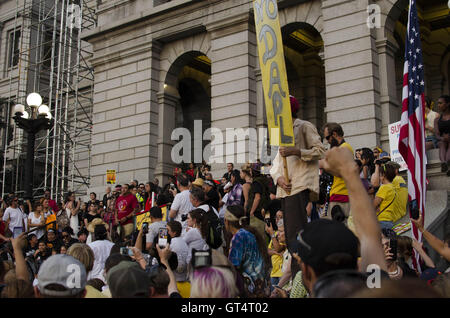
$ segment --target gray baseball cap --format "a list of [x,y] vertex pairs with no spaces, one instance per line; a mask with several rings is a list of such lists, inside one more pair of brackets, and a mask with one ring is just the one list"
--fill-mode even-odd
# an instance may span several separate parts
[[[62,254],[56,254],[44,261],[39,270],[37,279],[38,281],[38,287],[41,294],[49,296],[71,296],[76,295],[85,289],[87,279],[87,275],[85,267],[82,263],[70,255]],[[65,290],[53,290],[47,289],[47,286],[55,284],[65,288]]]
[[121,261],[120,263],[109,270],[107,274],[107,282],[113,298],[149,298],[150,286],[151,281],[148,275],[136,262],[126,261]]

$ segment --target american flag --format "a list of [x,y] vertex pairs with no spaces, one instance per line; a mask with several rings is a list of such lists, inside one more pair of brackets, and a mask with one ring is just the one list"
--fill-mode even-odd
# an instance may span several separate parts
[[[400,134],[399,143],[399,150],[401,154],[408,166],[408,184],[409,200],[416,200],[424,220],[425,216],[426,178],[425,130],[424,105],[425,105],[424,94],[425,83],[424,82],[424,69],[417,11],[416,0],[410,0],[409,13],[405,49],[405,59],[403,80],[402,109]],[[422,241],[422,235],[412,223],[413,237],[420,242]],[[420,271],[418,264],[418,253],[416,253],[413,262],[416,269]]]

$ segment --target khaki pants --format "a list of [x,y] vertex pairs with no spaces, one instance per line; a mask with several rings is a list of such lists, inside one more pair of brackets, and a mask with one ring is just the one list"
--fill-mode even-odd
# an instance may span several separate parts
[[120,227],[119,228],[121,232],[123,229],[124,234],[120,233],[120,236],[123,238],[128,236],[133,233],[134,228],[134,224],[132,223],[124,225]]

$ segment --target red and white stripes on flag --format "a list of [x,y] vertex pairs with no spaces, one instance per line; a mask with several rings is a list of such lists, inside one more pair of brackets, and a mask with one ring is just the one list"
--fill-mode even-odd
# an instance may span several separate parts
[[[420,32],[417,14],[416,0],[410,0],[408,24],[407,30],[405,50],[405,59],[403,81],[402,106],[401,124],[399,142],[399,151],[404,159],[408,166],[408,185],[409,201],[416,200],[424,221],[425,219],[426,175],[425,130],[425,119],[424,108],[425,102],[424,89],[425,85],[424,80],[424,70],[420,37]],[[422,236],[420,232],[412,223],[412,229],[414,237],[417,241],[422,242]],[[416,252],[413,259],[414,267],[420,272],[420,266],[418,266],[419,256]]]

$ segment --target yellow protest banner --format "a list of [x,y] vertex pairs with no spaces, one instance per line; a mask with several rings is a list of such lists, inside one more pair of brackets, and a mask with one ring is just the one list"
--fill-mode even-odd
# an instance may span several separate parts
[[278,13],[277,0],[255,0],[253,3],[260,65],[262,77],[267,119],[270,141],[270,145],[281,146],[294,146],[295,144],[289,94],[284,56],[282,39]]
[[[143,223],[146,222],[150,224],[152,223],[150,217],[150,212],[148,211],[146,212],[141,212],[137,214],[136,215],[136,226],[138,230],[140,230],[142,226]],[[161,206],[162,215],[163,215],[162,219],[163,221],[167,221],[167,206]]]
[[107,170],[106,176],[107,184],[115,184],[116,182],[116,171],[114,170]]

